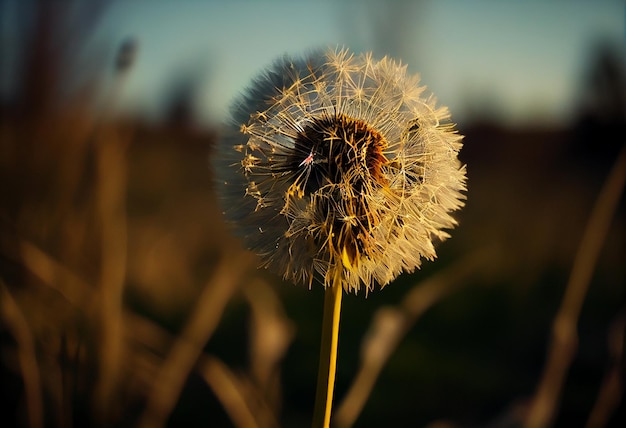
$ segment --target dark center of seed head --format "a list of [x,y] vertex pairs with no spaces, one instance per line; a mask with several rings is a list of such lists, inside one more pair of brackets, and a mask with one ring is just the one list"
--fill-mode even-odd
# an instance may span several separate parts
[[[387,161],[383,152],[387,146],[387,142],[381,134],[363,121],[343,115],[316,118],[300,132],[295,141],[293,158],[289,161],[291,169],[309,168],[308,177],[304,183],[303,194],[310,194],[329,184],[342,184],[343,193],[335,188],[329,198],[319,198],[317,209],[321,212],[331,213],[333,208],[340,207],[349,218],[329,217],[332,234],[330,238],[331,259],[339,261],[347,268],[352,269],[356,268],[362,255],[368,253],[368,244],[369,228],[378,222],[378,218],[368,207],[364,194],[369,186],[384,185],[386,181],[382,173],[382,167]],[[331,198],[335,207],[329,206]]]
[[313,193],[323,186],[329,184],[338,184],[342,182],[353,187],[354,191],[358,193],[362,190],[366,179],[381,184],[385,182],[381,169],[386,160],[383,152],[387,145],[386,141],[382,135],[362,120],[356,119],[341,114],[334,116],[327,116],[314,119],[296,136],[293,155],[289,162],[294,170],[306,167],[312,167],[304,190],[306,194]]

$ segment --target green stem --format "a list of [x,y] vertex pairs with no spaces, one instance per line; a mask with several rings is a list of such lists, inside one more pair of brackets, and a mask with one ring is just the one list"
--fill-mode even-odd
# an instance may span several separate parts
[[336,367],[341,301],[343,289],[340,277],[334,281],[333,285],[325,289],[324,308],[322,327],[322,334],[316,395],[312,428],[328,428],[330,425],[330,420],[334,387]]

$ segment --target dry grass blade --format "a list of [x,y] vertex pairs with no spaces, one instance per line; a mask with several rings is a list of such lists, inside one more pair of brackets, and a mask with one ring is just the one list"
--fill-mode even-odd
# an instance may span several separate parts
[[587,428],[592,428],[606,426],[612,413],[618,405],[622,395],[623,382],[622,363],[624,355],[624,344],[626,329],[626,313],[622,312],[614,321],[610,327],[608,341],[610,356],[610,368],[603,382],[595,404],[586,425]]
[[29,426],[32,428],[38,428],[43,427],[43,413],[42,390],[39,370],[35,348],[35,342],[31,333],[27,322],[18,306],[5,285],[4,282],[0,281],[0,313],[9,330],[17,343],[18,358],[25,390],[28,419]]
[[552,340],[543,374],[532,402],[525,426],[530,428],[550,426],[554,418],[563,383],[577,347],[577,324],[582,305],[591,281],[591,277],[623,191],[626,180],[626,147],[621,152],[595,204],[576,255],[564,297],[552,327]]
[[98,145],[97,168],[98,176],[96,193],[97,197],[96,202],[100,218],[101,234],[101,274],[100,283],[101,297],[100,302],[101,342],[99,383],[96,392],[96,406],[103,415],[110,410],[109,404],[113,397],[120,373],[124,353],[122,305],[123,291],[126,275],[126,261],[127,233],[125,205],[126,191],[126,150],[130,139],[120,137],[118,129],[105,127],[98,135]]
[[27,269],[33,273],[49,287],[60,293],[69,303],[78,308],[83,308],[88,314],[96,299],[95,294],[95,290],[66,267],[35,245],[25,240],[21,240],[19,245],[21,260]]
[[246,252],[242,261],[242,252],[231,250],[225,252],[216,272],[199,297],[198,302],[187,323],[177,338],[173,346],[158,372],[144,412],[138,426],[143,427],[160,427],[164,425],[176,403],[186,378],[201,354],[203,348],[217,326],[225,307],[235,291],[246,269],[241,267],[251,265],[250,260],[244,257],[250,257]]
[[257,422],[255,418],[255,414],[249,406],[243,389],[239,383],[237,378],[222,361],[212,356],[204,356],[199,360],[198,367],[200,373],[216,395],[235,427],[256,428],[262,427]]
[[[233,373],[224,362],[214,356],[201,353],[196,364],[196,370],[212,390],[235,426],[240,427],[255,427],[270,428],[279,426],[276,418],[277,412],[275,408],[271,408],[272,400],[266,394],[264,389],[245,376],[238,376]],[[131,331],[128,337],[144,347],[147,352],[136,352],[132,363],[134,375],[139,381],[141,387],[154,387],[151,377],[160,366],[161,361],[155,361],[155,352],[159,354],[166,353],[170,343],[175,340],[173,336],[156,324],[142,317],[132,313],[127,313],[126,322],[129,326]],[[264,287],[258,283],[252,283],[254,287]],[[277,368],[278,360],[272,366]]]
[[245,286],[243,292],[251,308],[250,331],[250,373],[263,397],[273,410],[275,414],[279,413],[281,395],[280,384],[280,363],[288,349],[294,335],[294,327],[285,314],[280,300],[273,288],[263,281],[259,280]]

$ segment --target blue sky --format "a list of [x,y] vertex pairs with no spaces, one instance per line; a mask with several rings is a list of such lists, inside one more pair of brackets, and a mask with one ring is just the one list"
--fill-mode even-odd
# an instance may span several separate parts
[[114,48],[128,36],[137,40],[139,49],[135,67],[128,77],[122,98],[124,108],[158,116],[160,105],[177,74],[188,73],[198,78],[197,104],[202,121],[218,122],[224,119],[232,98],[245,88],[252,77],[283,53],[298,54],[314,47],[344,45],[358,51],[373,50],[377,57],[388,54],[407,64],[411,72],[421,74],[422,80],[452,112],[454,117],[462,119],[481,106],[486,106],[501,120],[511,123],[560,123],[568,120],[580,96],[582,80],[590,53],[598,40],[609,40],[624,49],[624,1],[486,1],[437,0],[384,2],[368,1],[216,1],[118,0],[108,7],[84,42],[81,51],[85,58],[104,54],[113,57]]

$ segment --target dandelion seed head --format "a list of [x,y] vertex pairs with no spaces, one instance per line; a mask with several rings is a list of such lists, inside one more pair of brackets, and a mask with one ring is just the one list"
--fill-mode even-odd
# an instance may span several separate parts
[[232,125],[222,139],[216,160],[216,167],[227,218],[233,223],[250,249],[259,255],[264,267],[270,268],[289,280],[310,285],[316,279],[326,287],[339,277],[347,291],[370,290],[377,284],[385,286],[402,272],[411,272],[420,266],[422,258],[431,260],[436,257],[435,242],[449,238],[447,231],[457,224],[451,213],[463,207],[466,173],[458,158],[462,138],[450,123],[447,108],[437,106],[433,96],[424,96],[425,87],[419,85],[419,76],[407,74],[406,67],[386,57],[378,61],[369,53],[357,56],[346,49],[335,49],[299,58],[283,58],[257,78],[233,108]]

